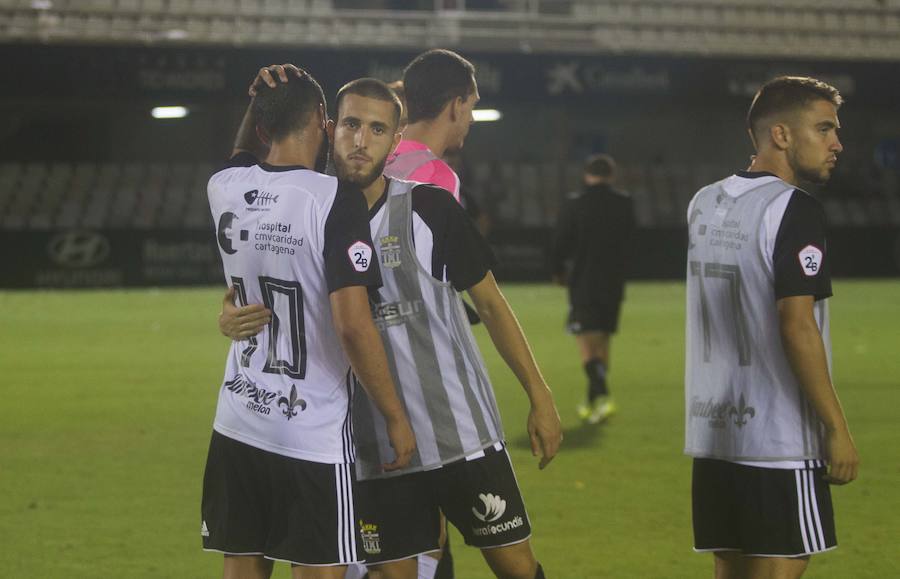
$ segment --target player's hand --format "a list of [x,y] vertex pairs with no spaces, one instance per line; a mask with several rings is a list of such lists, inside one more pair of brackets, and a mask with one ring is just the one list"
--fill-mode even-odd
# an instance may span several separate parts
[[859,456],[851,435],[848,430],[845,428],[826,433],[826,449],[829,466],[828,471],[824,478],[828,483],[839,485],[846,484],[856,479],[858,474]]
[[301,70],[296,66],[289,63],[279,65],[271,65],[260,69],[250,86],[248,92],[251,97],[255,97],[257,93],[257,87],[261,86],[264,84],[274,89],[278,84],[278,80],[283,83],[288,83],[288,74],[293,74],[297,76],[301,76]]
[[386,421],[387,431],[390,443],[395,453],[396,457],[394,461],[388,464],[383,464],[382,467],[385,471],[390,471],[397,470],[406,466],[409,462],[416,447],[415,437],[405,413],[398,418]]
[[563,436],[560,418],[548,388],[540,397],[533,401],[527,422],[527,427],[533,456],[540,456],[539,468],[544,469],[552,460],[558,452]]
[[271,311],[261,304],[253,304],[241,307],[234,306],[235,291],[234,287],[230,287],[225,294],[222,305],[222,310],[219,316],[218,323],[220,331],[223,335],[234,340],[244,340],[258,334],[271,320]]

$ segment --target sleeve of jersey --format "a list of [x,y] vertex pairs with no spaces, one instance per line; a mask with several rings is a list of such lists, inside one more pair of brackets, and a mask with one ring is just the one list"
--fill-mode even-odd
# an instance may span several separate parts
[[343,183],[339,183],[335,199],[324,228],[324,255],[326,280],[329,293],[351,286],[380,287],[382,282],[371,238],[366,201],[364,196],[358,188]]
[[460,205],[451,201],[449,197],[445,197],[446,201],[447,229],[446,249],[447,255],[447,279],[457,291],[465,291],[480,282],[496,265],[496,259],[492,249],[486,240],[478,230],[475,223]]
[[409,175],[408,179],[414,181],[425,183],[430,183],[449,191],[455,200],[459,203],[460,197],[460,185],[459,180],[455,172],[443,161],[437,159],[425,164]]
[[832,296],[829,259],[827,254],[824,211],[820,203],[802,191],[795,191],[787,205],[776,236],[772,257],[774,273],[775,299],[796,296],[812,295],[817,300]]

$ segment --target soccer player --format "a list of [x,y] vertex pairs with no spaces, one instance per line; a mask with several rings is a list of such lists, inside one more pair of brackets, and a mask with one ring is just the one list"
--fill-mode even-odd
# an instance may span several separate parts
[[[407,468],[387,474],[376,466],[388,451],[383,424],[366,397],[355,397],[353,415],[356,442],[360,532],[372,576],[416,578],[416,555],[438,550],[442,510],[469,543],[480,549],[496,576],[530,579],[544,575],[529,546],[530,525],[503,441],[502,427],[490,383],[463,310],[458,292],[467,289],[498,350],[532,400],[527,429],[542,469],[555,456],[562,434],[552,396],[538,369],[526,341],[490,270],[493,263],[492,252],[463,209],[446,191],[430,185],[385,178],[381,172],[388,155],[398,141],[399,103],[383,82],[364,78],[342,87],[337,99],[337,121],[333,128],[334,160],[339,177],[360,185],[370,206],[371,227],[377,238],[376,250],[385,281],[373,306],[373,314],[388,351],[390,363],[420,446]],[[242,317],[243,311],[226,304],[219,325],[224,334],[243,338],[253,331]]]
[[858,455],[829,373],[831,360],[827,299],[832,295],[823,208],[802,186],[827,182],[842,150],[837,111],[843,100],[836,89],[813,78],[779,77],[761,86],[750,107],[746,122],[756,154],[750,168],[699,190],[688,207],[689,239],[687,276],[686,453],[693,456],[693,515],[695,550],[714,552],[717,579],[798,579],[806,569],[810,555],[832,549],[837,545],[829,484],[845,484],[857,478]]
[[442,158],[446,152],[461,149],[473,120],[472,112],[479,99],[474,66],[455,52],[443,49],[433,49],[417,55],[404,70],[402,85],[408,124],[403,131],[403,139],[388,159],[384,172],[386,176],[434,184],[449,191],[456,200],[460,201],[460,181],[458,176]]
[[378,418],[385,421],[393,452],[384,469],[406,466],[414,449],[414,436],[388,370],[384,349],[370,315],[367,291],[382,283],[369,232],[365,200],[358,186],[311,171],[325,145],[326,119],[324,95],[316,80],[300,69],[287,82],[275,88],[261,87],[247,110],[229,164],[209,179],[208,194],[226,279],[241,303],[263,302],[271,319],[256,336],[232,344],[227,359],[204,477],[201,531],[204,549],[224,553],[224,578],[268,578],[275,560],[292,562],[294,577],[343,578],[345,565],[358,560],[351,465],[355,457],[351,439],[350,406],[356,376],[378,408]]
[[571,195],[562,207],[551,254],[552,277],[556,283],[568,286],[570,307],[567,328],[575,336],[588,382],[586,399],[577,407],[578,417],[591,424],[600,423],[616,411],[606,380],[610,365],[610,340],[617,329],[624,290],[630,243],[635,224],[633,204],[628,194],[613,187],[616,175],[616,164],[609,155],[599,154],[586,159],[583,175],[583,190]]

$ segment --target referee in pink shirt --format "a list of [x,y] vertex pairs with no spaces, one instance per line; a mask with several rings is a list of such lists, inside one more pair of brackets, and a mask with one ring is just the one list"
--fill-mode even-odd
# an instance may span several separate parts
[[473,120],[473,110],[479,100],[474,65],[456,53],[445,49],[433,49],[420,54],[404,69],[403,86],[408,124],[403,133],[403,139],[393,154],[389,156],[384,172],[386,176],[434,184],[449,191],[458,202],[460,198],[460,181],[458,176],[442,158],[447,151],[461,149]]

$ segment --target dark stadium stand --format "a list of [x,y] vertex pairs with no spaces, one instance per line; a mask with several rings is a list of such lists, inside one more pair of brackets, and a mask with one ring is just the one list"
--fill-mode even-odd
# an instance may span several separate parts
[[[4,163],[0,167],[0,228],[12,230],[42,230],[59,228],[176,229],[208,230],[211,226],[205,192],[206,181],[214,169],[213,164]],[[496,224],[523,227],[544,227],[553,225],[561,195],[576,188],[581,164],[479,162],[471,164],[469,185]],[[688,201],[698,187],[727,175],[730,168],[710,165],[683,166],[630,164],[622,167],[621,185],[634,196],[639,226],[646,228],[683,226]],[[835,226],[900,225],[900,177],[893,171],[871,171],[865,190],[828,188],[822,194],[829,222]]]

